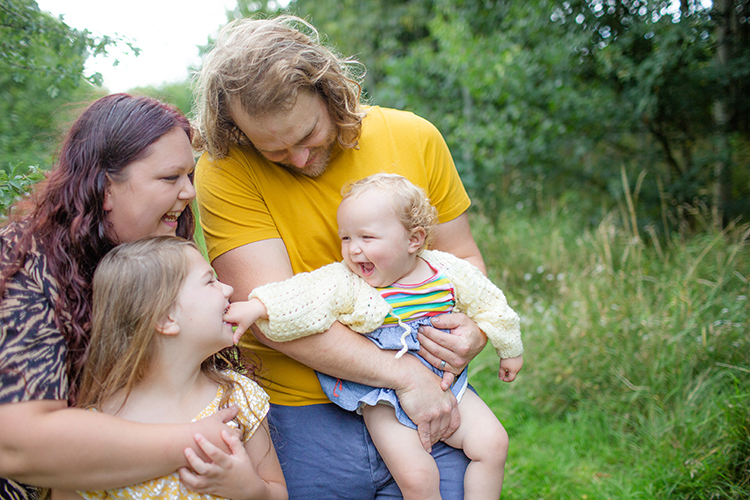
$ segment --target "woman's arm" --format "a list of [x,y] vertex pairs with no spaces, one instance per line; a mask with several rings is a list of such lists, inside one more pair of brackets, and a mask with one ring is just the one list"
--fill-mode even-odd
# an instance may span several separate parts
[[141,482],[170,473],[187,464],[183,451],[187,446],[198,450],[193,437],[199,432],[215,443],[220,443],[226,448],[221,437],[221,431],[229,428],[223,422],[230,420],[236,415],[236,409],[224,410],[216,415],[192,424],[139,424],[100,413],[67,407],[67,402],[60,400],[44,400],[1,404],[0,409],[0,476],[36,486],[76,490],[94,490],[115,488]]

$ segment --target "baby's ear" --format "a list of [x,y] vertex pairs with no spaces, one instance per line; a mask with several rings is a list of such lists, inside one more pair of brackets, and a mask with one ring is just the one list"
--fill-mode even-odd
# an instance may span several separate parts
[[165,335],[177,335],[180,331],[179,325],[175,319],[174,308],[166,316],[157,322],[156,326],[156,330],[161,333]]
[[409,252],[412,253],[419,251],[423,246],[424,242],[426,238],[426,232],[424,228],[420,226],[412,229],[409,239]]

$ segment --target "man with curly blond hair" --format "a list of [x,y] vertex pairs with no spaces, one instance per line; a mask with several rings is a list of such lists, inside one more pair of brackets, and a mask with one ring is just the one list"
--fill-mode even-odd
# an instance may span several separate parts
[[[467,214],[470,202],[442,136],[433,125],[411,113],[361,104],[358,78],[363,74],[357,61],[341,58],[322,44],[313,26],[298,18],[287,16],[266,20],[242,19],[225,26],[196,78],[198,140],[193,144],[202,151],[195,177],[201,221],[209,255],[220,280],[235,287],[234,300],[244,300],[254,288],[343,259],[335,219],[345,184],[378,172],[398,173],[424,189],[438,211],[439,223],[432,248],[452,253],[484,270],[483,260],[471,234]],[[453,433],[459,424],[455,397],[441,386],[441,379],[411,356],[398,359],[337,322],[327,332],[283,343],[271,342],[258,330],[244,336],[241,346],[261,358],[263,377],[272,402],[270,417],[274,439],[291,498],[401,498],[400,492],[369,437],[361,416],[332,405],[319,386],[315,370],[344,379],[395,390],[405,411],[417,425],[421,443],[432,452],[440,470],[442,498],[462,498],[464,474],[468,461],[463,453],[439,441]],[[421,354],[432,365],[458,375],[487,342],[485,335],[463,314],[449,314],[434,321],[451,334],[426,326],[420,334]]]

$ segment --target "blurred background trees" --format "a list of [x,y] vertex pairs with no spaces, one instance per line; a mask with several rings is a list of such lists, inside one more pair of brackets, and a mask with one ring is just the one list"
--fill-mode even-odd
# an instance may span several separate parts
[[67,111],[68,104],[89,99],[102,80],[99,74],[85,74],[84,65],[88,57],[104,54],[118,39],[110,37],[96,37],[87,31],[80,31],[69,27],[61,20],[40,10],[34,0],[0,0],[0,167],[7,173],[12,167],[34,165],[49,167],[58,138],[56,132],[59,124],[75,114],[75,110]]
[[[722,225],[739,216],[750,216],[749,86],[750,82],[749,1],[723,0],[714,4],[699,1],[541,0],[518,2],[498,0],[293,0],[286,9],[310,20],[343,55],[355,55],[368,67],[364,90],[372,103],[412,110],[434,122],[446,137],[464,179],[487,214],[511,207],[536,206],[539,200],[572,199],[590,208],[593,220],[626,198],[622,186],[623,172],[632,194],[640,200],[639,223],[663,232],[691,223],[689,212],[696,207],[712,210],[715,223]],[[240,0],[235,17],[272,12],[274,3]]]
[[[506,209],[540,209],[542,204],[572,201],[595,223],[613,208],[626,207],[628,194],[638,201],[637,225],[663,235],[692,227],[696,210],[709,211],[717,227],[750,214],[750,33],[748,0],[699,1],[589,0],[528,0],[292,0],[283,10],[308,18],[340,53],[357,57],[368,68],[363,88],[369,103],[411,110],[431,120],[445,135],[464,180],[482,212],[494,217]],[[19,163],[50,165],[52,134],[65,103],[77,101],[97,83],[97,75],[83,75],[85,57],[102,52],[115,40],[68,28],[62,21],[39,11],[34,0],[0,0],[1,52],[0,166]],[[171,100],[189,113],[189,82],[134,90]],[[229,18],[254,15],[274,15],[281,12],[277,2],[240,0]]]

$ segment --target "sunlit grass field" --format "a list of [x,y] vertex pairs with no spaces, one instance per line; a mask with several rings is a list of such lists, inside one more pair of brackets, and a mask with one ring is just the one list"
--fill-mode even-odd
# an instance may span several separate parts
[[511,385],[496,379],[497,359],[488,348],[471,364],[471,381],[507,428],[512,441],[502,499],[750,499],[750,285],[750,229],[736,224],[721,232],[707,228],[699,235],[656,239],[654,230],[635,230],[630,214],[614,212],[588,230],[573,208],[556,205],[537,214],[524,210],[503,212],[496,222],[474,215],[472,226],[492,279],[505,291],[511,304],[521,315],[525,348],[523,372]]

